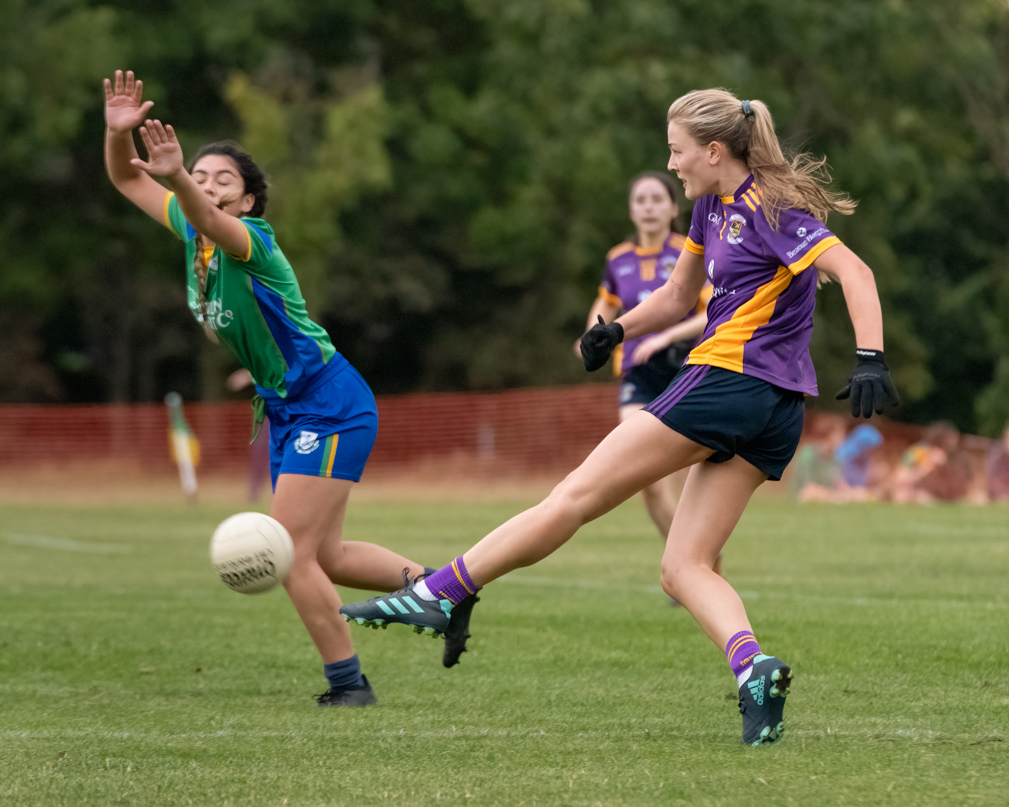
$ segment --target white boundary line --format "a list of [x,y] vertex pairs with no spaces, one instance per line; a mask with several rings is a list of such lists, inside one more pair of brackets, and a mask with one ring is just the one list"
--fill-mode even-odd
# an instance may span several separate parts
[[83,542],[46,536],[15,533],[2,533],[8,544],[28,547],[61,551],[107,554],[112,554],[128,552],[130,548],[123,545]]

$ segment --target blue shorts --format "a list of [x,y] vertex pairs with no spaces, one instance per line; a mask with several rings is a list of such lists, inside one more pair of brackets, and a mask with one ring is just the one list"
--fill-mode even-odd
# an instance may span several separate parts
[[768,475],[770,480],[777,481],[794,455],[801,436],[804,418],[804,397],[802,393],[781,388],[761,379],[708,365],[687,365],[679,372],[665,392],[646,408],[668,426],[689,439],[715,450],[707,461],[721,463],[737,455]]
[[270,465],[272,482],[275,490],[279,473],[338,478],[359,481],[377,436],[378,416],[374,397],[364,378],[348,363],[344,362],[337,366],[323,370],[308,388],[295,400],[267,400],[266,413],[270,422]]
[[680,369],[692,346],[691,343],[674,343],[666,349],[655,354],[647,362],[631,367],[625,371],[619,387],[619,405],[638,404],[648,404],[664,392]]

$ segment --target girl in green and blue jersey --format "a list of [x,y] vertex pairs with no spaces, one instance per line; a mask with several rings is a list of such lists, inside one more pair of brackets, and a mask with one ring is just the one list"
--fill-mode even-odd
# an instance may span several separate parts
[[[309,318],[296,276],[278,244],[272,227],[262,218],[266,202],[266,179],[250,157],[233,143],[214,143],[200,149],[187,172],[173,128],[145,118],[154,102],[142,100],[142,84],[129,72],[116,71],[114,80],[105,80],[106,116],[105,158],[108,175],[120,192],[185,242],[189,308],[212,340],[224,344],[255,379],[257,391],[257,422],[269,415],[271,472],[275,493],[270,512],[291,534],[296,556],[284,586],[323,659],[329,690],[317,699],[321,706],[361,706],[376,702],[371,687],[361,673],[333,584],[391,591],[424,573],[424,567],[375,544],[342,541],[343,517],[352,486],[360,477],[375,440],[378,420],[374,397],[361,376],[334,348],[326,331]],[[147,161],[140,160],[131,133],[138,127],[149,156]]]

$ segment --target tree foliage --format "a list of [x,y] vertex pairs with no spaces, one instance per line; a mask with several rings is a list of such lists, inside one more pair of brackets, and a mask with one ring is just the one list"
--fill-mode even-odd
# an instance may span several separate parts
[[[270,220],[302,281],[311,309],[378,391],[488,388],[585,380],[569,351],[596,289],[606,249],[627,233],[626,182],[636,172],[665,165],[664,112],[675,97],[695,87],[720,86],[769,103],[786,144],[828,156],[836,184],[860,201],[855,216],[832,218],[830,226],[874,268],[884,307],[888,355],[910,420],[952,419],[963,428],[996,431],[1009,413],[1009,9],[1003,0],[841,0],[794,5],[775,0],[714,3],[691,0],[358,0],[149,3],[14,0],[0,8],[0,169],[0,321],[5,332],[0,394],[6,400],[152,400],[174,386],[190,397],[216,397],[230,360],[200,340],[185,311],[178,244],[117,196],[103,176],[100,79],[119,67],[132,67],[144,81],[158,116],[176,125],[188,152],[204,141],[230,136],[244,143],[271,176]],[[852,363],[853,337],[839,289],[827,287],[820,294],[813,351],[824,393],[840,387]]]

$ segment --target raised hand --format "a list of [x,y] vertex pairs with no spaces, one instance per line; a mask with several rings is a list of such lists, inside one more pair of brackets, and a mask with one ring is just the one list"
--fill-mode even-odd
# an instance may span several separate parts
[[184,163],[182,150],[174,131],[170,125],[164,125],[158,120],[147,120],[140,128],[140,134],[148,153],[148,162],[135,157],[130,161],[132,165],[155,177],[170,177],[184,169]]
[[122,70],[115,70],[114,80],[104,79],[105,97],[105,111],[106,123],[109,130],[115,132],[131,131],[142,123],[153,104],[153,101],[142,101],[143,82],[136,80],[132,71],[128,71],[124,74]]

